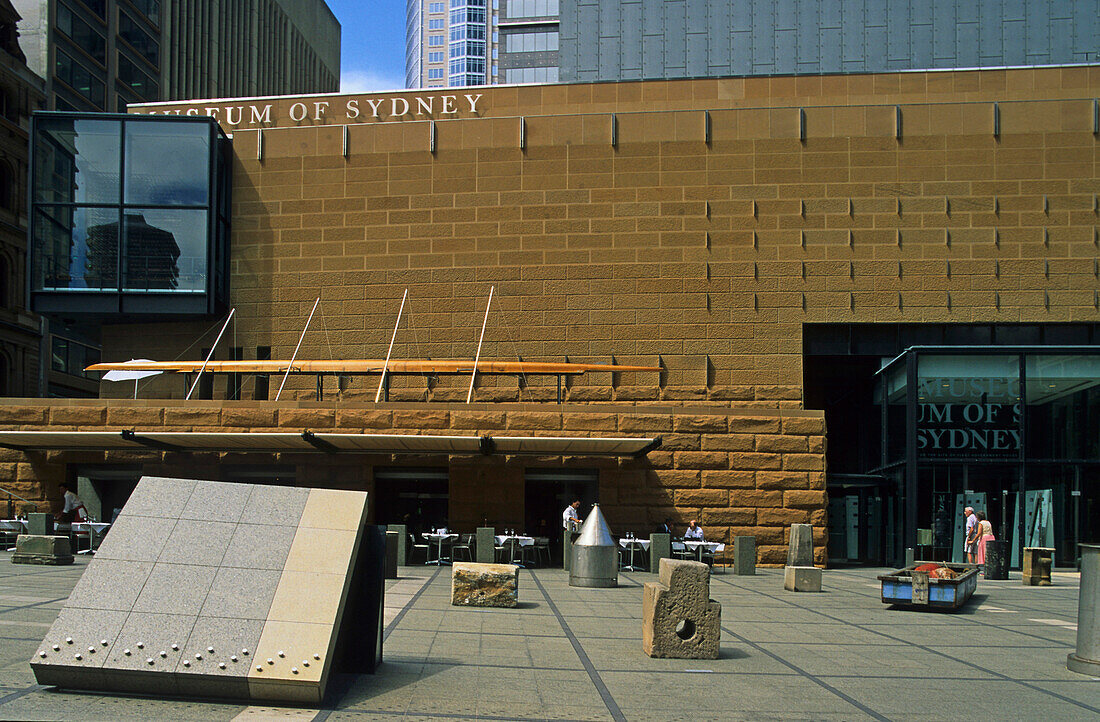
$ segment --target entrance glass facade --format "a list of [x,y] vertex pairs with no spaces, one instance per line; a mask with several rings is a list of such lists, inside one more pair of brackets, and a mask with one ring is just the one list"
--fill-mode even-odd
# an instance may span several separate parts
[[1077,543],[1097,541],[1100,524],[1100,382],[1100,349],[1093,347],[940,347],[913,347],[883,365],[875,395],[883,418],[882,465],[871,473],[891,480],[899,511],[897,543],[888,555],[893,563],[900,562],[906,547],[916,548],[918,558],[963,560],[964,506],[986,511],[997,538],[1010,542],[1012,565],[1019,565],[1020,550],[1027,545],[1055,547],[1055,564],[1072,567],[1077,561]]

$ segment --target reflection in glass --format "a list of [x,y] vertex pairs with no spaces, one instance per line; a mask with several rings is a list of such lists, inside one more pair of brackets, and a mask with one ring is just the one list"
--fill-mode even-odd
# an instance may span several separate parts
[[166,210],[146,209],[126,212],[126,251],[124,265],[124,290],[166,290],[202,292],[206,285],[207,251],[207,212],[203,210]]
[[119,195],[120,135],[118,121],[110,121],[43,118],[39,120],[35,156],[36,167],[35,200],[41,202],[116,203]]
[[1035,458],[1074,459],[1094,459],[1100,456],[1100,435],[1096,431],[1100,426],[1100,355],[1028,355],[1025,362],[1027,383],[1027,408],[1029,424],[1028,455]]
[[[34,218],[34,231],[36,250],[34,257],[33,278],[36,290],[73,289],[117,289],[117,209],[55,206],[38,206]],[[111,247],[111,241],[102,236],[107,232],[102,230],[113,225],[116,236],[113,242],[114,253],[108,254],[90,250],[92,245]]]
[[126,150],[125,203],[130,204],[163,205],[206,205],[208,201],[209,171],[210,164],[209,129],[203,125],[179,123],[127,123]]

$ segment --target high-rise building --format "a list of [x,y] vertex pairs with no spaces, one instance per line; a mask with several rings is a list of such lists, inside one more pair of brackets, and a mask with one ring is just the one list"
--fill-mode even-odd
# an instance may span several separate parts
[[[539,83],[868,72],[1060,65],[1096,62],[1099,57],[1100,6],[1096,0],[947,0],[934,3],[920,0],[606,0],[493,0],[491,61],[493,72],[477,83]],[[406,87],[465,84],[450,73],[443,47],[447,24],[445,3],[410,0]],[[433,33],[439,33],[438,46],[429,46]],[[425,9],[439,7],[436,17]]]
[[21,17],[19,31],[29,67],[47,80],[47,108],[62,110],[123,111],[128,103],[208,97],[337,91],[339,84],[340,26],[323,0],[59,0],[14,0]]
[[499,0],[407,0],[406,87],[439,87],[496,84],[497,80],[498,32],[497,26]]

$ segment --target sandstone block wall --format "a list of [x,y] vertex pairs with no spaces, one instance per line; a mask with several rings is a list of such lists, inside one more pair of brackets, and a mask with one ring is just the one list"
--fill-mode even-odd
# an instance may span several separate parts
[[[662,446],[640,458],[353,454],[185,453],[153,451],[60,451],[28,452],[0,449],[0,487],[58,506],[57,484],[74,476],[78,465],[136,465],[145,474],[221,479],[240,467],[282,464],[294,469],[295,484],[373,491],[373,466],[446,466],[450,476],[449,526],[468,533],[481,525],[522,528],[525,524],[524,471],[536,467],[598,469],[600,506],[614,531],[644,534],[669,516],[679,528],[695,517],[703,525],[708,539],[732,545],[734,536],[755,535],[761,564],[783,564],[790,523],[813,523],[815,530],[815,561],[825,563],[826,494],[825,487],[825,428],[822,412],[695,405],[567,404],[386,404],[203,402],[128,400],[16,400],[0,403],[0,429],[17,430],[93,431],[135,429],[139,431],[327,431],[365,433],[573,436],[588,437],[661,436]],[[556,520],[559,509],[547,510],[548,517]]]
[[[334,112],[292,127],[223,121],[234,136],[232,304],[237,308],[236,342],[247,359],[269,346],[273,358],[290,357],[316,296],[323,300],[301,353],[303,357],[384,357],[403,290],[411,294],[394,356],[473,358],[490,285],[496,288],[483,357],[636,362],[664,366],[658,377],[593,375],[576,379],[570,393],[609,398],[735,399],[779,407],[801,403],[803,324],[824,322],[985,323],[1097,322],[1100,318],[1100,178],[1096,99],[1100,92],[1100,67],[683,81],[483,89],[478,113],[432,118],[424,114],[343,121]],[[210,328],[208,323],[108,327],[103,338],[106,358],[174,358]],[[485,398],[544,399],[554,380],[485,380]],[[394,381],[410,397],[446,399],[465,390],[464,379]],[[291,379],[286,393],[305,399],[315,394],[313,378]],[[150,383],[150,392],[183,396],[182,383],[166,379]],[[274,101],[271,117],[284,123],[294,98]],[[373,382],[357,380],[345,395],[374,394]],[[136,112],[187,112],[183,102]],[[103,389],[118,397],[130,392],[121,383]]]

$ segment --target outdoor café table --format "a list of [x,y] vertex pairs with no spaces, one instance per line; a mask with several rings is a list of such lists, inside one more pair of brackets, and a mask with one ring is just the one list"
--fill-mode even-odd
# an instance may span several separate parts
[[520,547],[533,546],[535,542],[534,538],[529,536],[513,535],[499,535],[494,537],[497,545],[502,547],[507,543],[510,548],[510,563],[523,568],[522,558],[517,560],[516,555],[516,546],[519,545]]
[[105,522],[92,522],[88,521],[78,522],[75,521],[70,524],[72,533],[88,531],[89,548],[85,550],[78,550],[76,554],[94,554],[94,542],[97,537],[102,538],[103,532],[112,525]]
[[703,552],[705,549],[712,554],[716,551],[723,550],[725,545],[719,543],[702,541],[695,541],[685,540],[683,543],[686,548],[694,552],[698,561],[702,562]]
[[[11,519],[7,520],[0,520],[0,532],[21,534],[26,532],[27,528],[27,522],[20,519]],[[6,550],[14,551],[16,547],[12,547]]]
[[634,564],[634,559],[635,551],[639,549],[645,551],[649,549],[650,544],[650,540],[646,539],[630,537],[623,537],[619,539],[619,545],[629,551],[630,559],[629,564],[622,567],[623,571],[636,571],[637,569]]
[[424,532],[421,537],[430,542],[436,542],[437,548],[437,558],[434,560],[429,559],[424,562],[428,565],[434,564],[441,565],[447,562],[442,557],[442,546],[445,541],[456,540],[459,535],[454,533],[444,533]]

